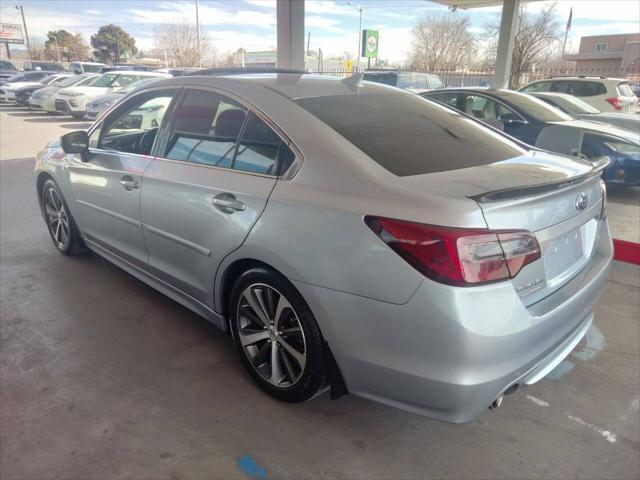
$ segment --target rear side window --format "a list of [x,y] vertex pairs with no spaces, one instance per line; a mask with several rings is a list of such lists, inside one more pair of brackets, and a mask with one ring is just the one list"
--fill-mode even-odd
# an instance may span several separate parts
[[427,75],[427,88],[434,89],[444,88],[444,84],[440,78],[436,75]]
[[214,93],[200,90],[190,90],[185,96],[175,113],[175,123],[166,149],[165,158],[212,166],[231,167],[237,140],[239,136],[247,114],[246,109],[232,100]]
[[271,127],[256,115],[231,99],[215,93],[201,90],[193,90],[188,92],[176,110],[174,124],[165,153],[164,158],[204,165],[228,168],[245,172],[272,175],[278,175],[285,172],[296,157],[287,145]]
[[299,99],[294,102],[318,118],[387,170],[398,176],[408,176],[453,170],[488,164],[522,155],[524,150],[506,137],[457,112],[431,101],[398,92],[391,93],[325,96]]
[[606,88],[603,83],[599,82],[581,81],[573,81],[569,83],[566,93],[579,97],[587,97],[601,95],[606,94]]
[[624,82],[617,85],[617,88],[619,95],[624,96],[630,97],[634,96],[634,94],[629,84],[625,82]]

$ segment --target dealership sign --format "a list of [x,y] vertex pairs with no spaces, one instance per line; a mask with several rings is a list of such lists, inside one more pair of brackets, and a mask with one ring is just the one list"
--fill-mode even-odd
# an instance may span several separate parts
[[19,24],[14,24],[0,23],[0,42],[9,43],[20,44],[24,43],[22,32],[22,26]]
[[362,57],[371,58],[377,58],[378,54],[379,36],[378,31],[372,30],[362,30]]

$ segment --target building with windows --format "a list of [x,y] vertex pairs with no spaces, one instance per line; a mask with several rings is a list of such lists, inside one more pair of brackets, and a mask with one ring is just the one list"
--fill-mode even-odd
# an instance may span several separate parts
[[576,61],[576,69],[595,70],[619,70],[625,72],[633,72],[640,71],[640,33],[602,35],[581,37],[579,51],[575,54],[568,54],[564,56],[564,60]]

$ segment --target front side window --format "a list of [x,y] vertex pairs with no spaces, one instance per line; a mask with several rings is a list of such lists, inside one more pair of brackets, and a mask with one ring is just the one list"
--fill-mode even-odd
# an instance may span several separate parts
[[175,93],[173,90],[169,90],[138,95],[113,112],[104,122],[98,148],[136,154],[149,155],[161,123]]

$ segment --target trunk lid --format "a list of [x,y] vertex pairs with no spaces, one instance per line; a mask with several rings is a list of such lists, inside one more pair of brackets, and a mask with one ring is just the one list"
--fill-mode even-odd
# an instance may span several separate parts
[[411,181],[416,183],[427,180],[429,191],[447,197],[465,196],[475,201],[481,209],[487,225],[492,230],[527,230],[534,233],[539,243],[542,255],[540,259],[524,267],[512,282],[525,304],[530,305],[549,295],[566,283],[587,265],[593,251],[602,211],[603,191],[600,180],[600,172],[608,163],[607,157],[594,163],[532,150],[527,155],[487,165],[415,177]]

